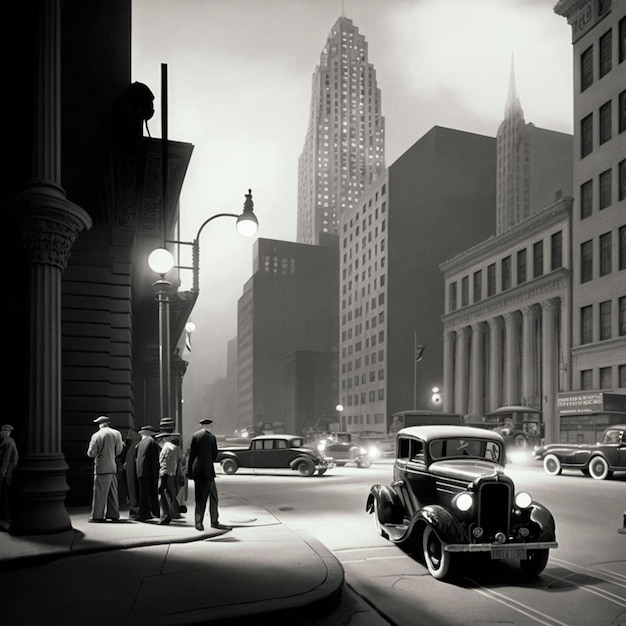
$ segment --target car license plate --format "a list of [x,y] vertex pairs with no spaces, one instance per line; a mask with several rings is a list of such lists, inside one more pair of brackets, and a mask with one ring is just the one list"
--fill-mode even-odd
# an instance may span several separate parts
[[517,547],[513,548],[504,546],[492,546],[491,551],[491,559],[519,559],[523,560],[527,559],[526,548],[521,547]]

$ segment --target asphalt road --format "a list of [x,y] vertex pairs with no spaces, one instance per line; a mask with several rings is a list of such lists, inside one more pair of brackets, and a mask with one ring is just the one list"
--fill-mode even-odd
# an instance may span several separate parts
[[517,563],[471,558],[465,563],[464,576],[454,583],[438,582],[431,577],[422,563],[377,535],[371,516],[365,512],[365,503],[371,484],[391,482],[391,463],[379,463],[366,470],[348,466],[334,469],[322,477],[304,478],[290,472],[241,470],[234,476],[219,476],[219,490],[232,491],[268,509],[290,528],[307,530],[325,544],[343,564],[350,589],[371,604],[386,621],[397,626],[487,624],[569,626],[626,625],[626,534],[619,534],[626,505],[626,473],[618,474],[610,481],[595,481],[576,472],[566,472],[556,477],[547,476],[539,463],[509,465],[507,471],[515,481],[518,490],[525,490],[551,510],[556,520],[559,548],[552,551],[547,568],[539,578],[530,582],[522,577]]

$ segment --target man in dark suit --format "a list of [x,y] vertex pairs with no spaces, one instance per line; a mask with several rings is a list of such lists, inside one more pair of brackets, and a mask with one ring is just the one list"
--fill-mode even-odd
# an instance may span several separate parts
[[231,528],[220,523],[218,519],[218,495],[215,480],[216,475],[214,467],[218,452],[216,438],[209,430],[209,426],[214,421],[206,418],[199,421],[202,428],[193,434],[190,445],[188,463],[188,477],[195,481],[195,527],[199,530],[204,530],[203,521],[208,499],[211,527],[230,531]]
[[160,447],[153,437],[157,432],[151,425],[141,427],[139,433],[143,439],[137,444],[135,461],[136,465],[136,473],[139,484],[139,503],[136,521],[146,521],[151,518],[159,516],[158,490],[159,474],[159,461]]

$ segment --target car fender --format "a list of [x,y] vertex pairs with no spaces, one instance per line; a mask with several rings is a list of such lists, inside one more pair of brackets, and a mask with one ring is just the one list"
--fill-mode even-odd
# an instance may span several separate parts
[[425,523],[433,527],[443,543],[462,543],[466,541],[465,535],[461,526],[457,519],[444,507],[437,505],[429,505],[416,512],[411,523],[411,527],[421,526]]
[[220,462],[228,458],[230,458],[238,461],[238,457],[236,453],[229,451],[218,451],[218,455],[216,461],[216,462]]
[[300,462],[306,461],[316,466],[317,464],[316,460],[313,458],[304,454],[303,454],[296,457],[292,460],[289,463],[290,468],[295,470]]
[[534,522],[541,528],[541,532],[538,538],[539,541],[556,541],[556,526],[554,518],[548,509],[542,504],[534,501],[532,507],[530,514],[530,519]]
[[401,523],[404,513],[404,508],[397,492],[391,487],[384,485],[375,485],[371,488],[366,505],[366,511],[370,513],[374,512],[374,501],[376,501],[378,506],[379,521],[383,524],[396,524]]

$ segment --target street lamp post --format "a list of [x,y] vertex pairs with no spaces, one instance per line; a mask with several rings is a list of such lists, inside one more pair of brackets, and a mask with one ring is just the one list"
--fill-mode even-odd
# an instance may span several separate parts
[[345,430],[342,420],[342,413],[344,409],[343,405],[341,404],[337,404],[336,406],[336,410],[338,413],[340,428],[341,430]]
[[159,362],[160,384],[160,418],[169,416],[171,411],[170,394],[170,322],[169,307],[173,286],[171,282],[166,280],[165,276],[172,268],[174,263],[172,254],[166,248],[158,248],[151,253],[148,260],[150,268],[158,274],[160,278],[153,285],[156,300],[158,304],[159,336]]

